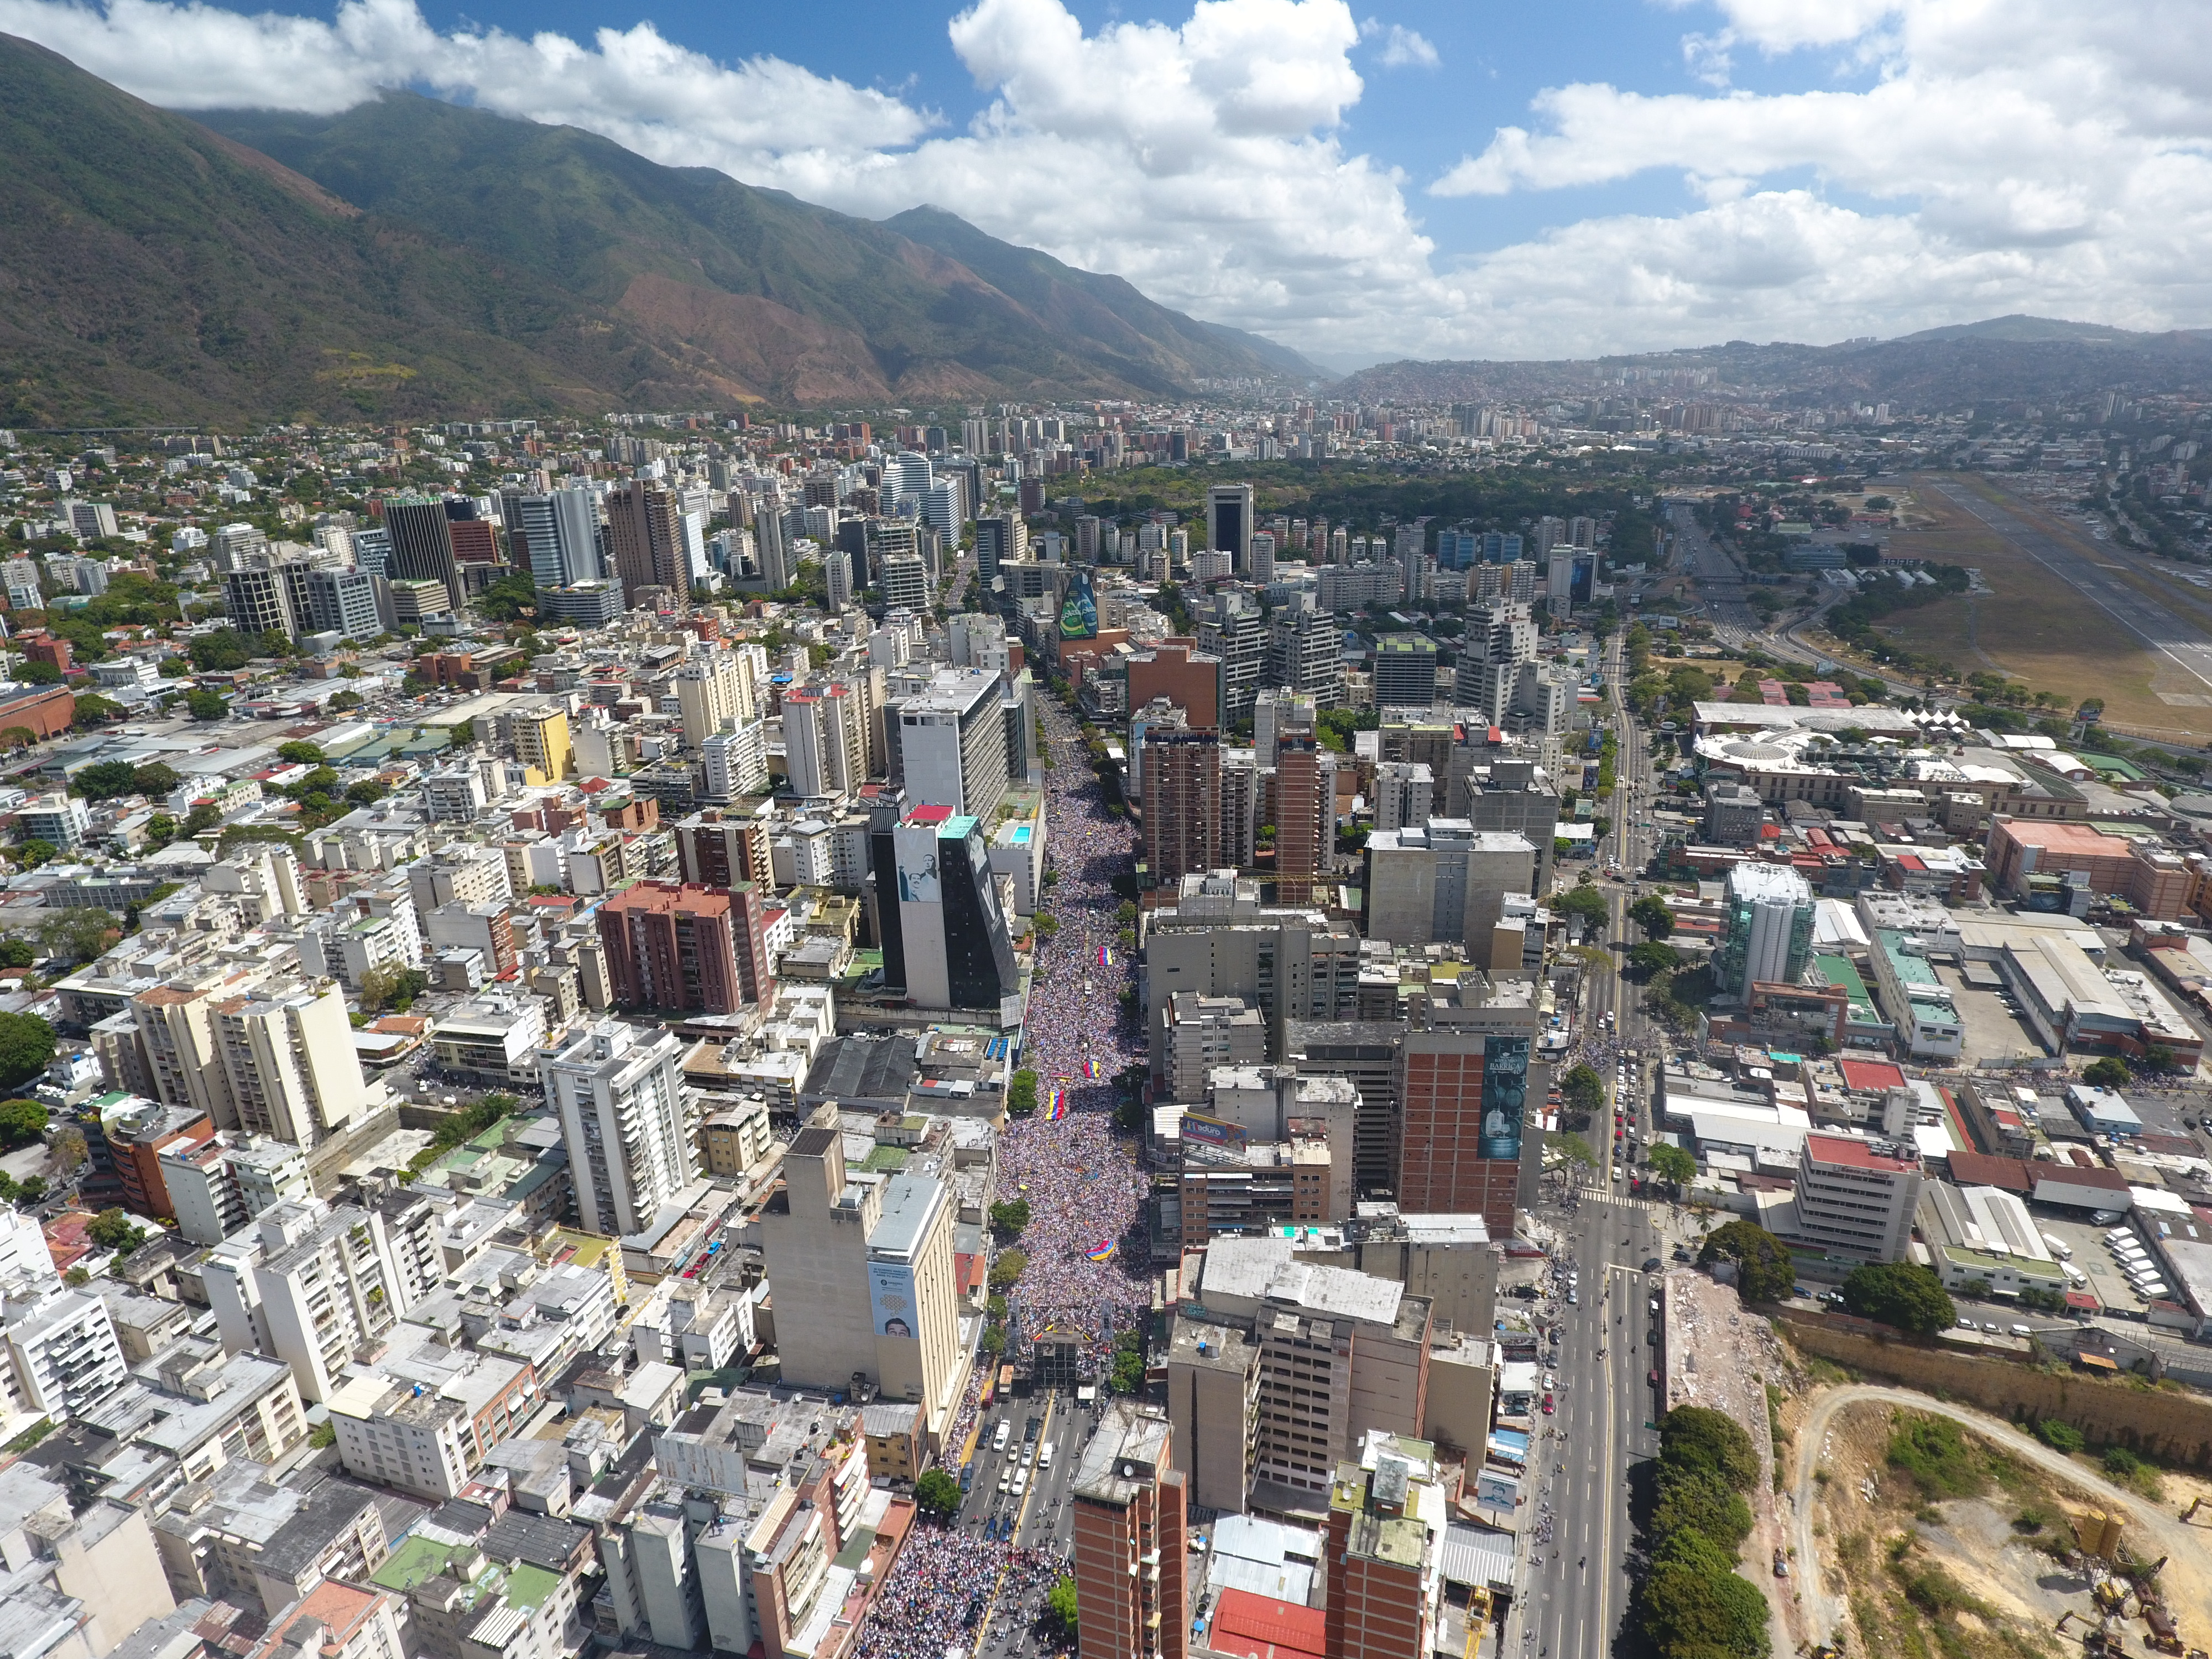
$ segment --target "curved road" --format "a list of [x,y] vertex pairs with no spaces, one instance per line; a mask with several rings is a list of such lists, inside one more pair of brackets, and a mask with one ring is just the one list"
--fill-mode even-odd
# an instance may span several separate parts
[[2160,1504],[2150,1504],[2140,1494],[2111,1483],[2082,1465],[1993,1416],[1904,1389],[1874,1385],[1854,1385],[1838,1389],[1821,1400],[1798,1432],[1796,1467],[1792,1488],[1796,1568],[1808,1624],[1818,1640],[1832,1641],[1841,1615],[1832,1607],[1813,1530],[1814,1474],[1832,1419],[1838,1411],[1862,1403],[1885,1403],[1953,1419],[2013,1454],[2103,1501],[2128,1508],[2130,1527],[2150,1533],[2162,1554],[2201,1547],[2203,1532],[2182,1524]]

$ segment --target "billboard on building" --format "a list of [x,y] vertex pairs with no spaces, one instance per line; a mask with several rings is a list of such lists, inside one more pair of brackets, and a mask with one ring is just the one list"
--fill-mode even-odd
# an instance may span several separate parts
[[872,1322],[875,1334],[911,1339],[917,1335],[916,1296],[912,1267],[904,1262],[871,1261],[868,1267]]
[[1477,1155],[1486,1160],[1517,1161],[1521,1155],[1531,1045],[1530,1038],[1524,1035],[1502,1035],[1486,1037],[1481,1087],[1481,1123]]
[[1072,579],[1066,591],[1060,620],[1060,636],[1066,640],[1094,639],[1097,633],[1097,611],[1090,577],[1086,572],[1078,571]]
[[1181,1135],[1184,1140],[1242,1151],[1249,1142],[1249,1133],[1243,1126],[1194,1112],[1186,1110],[1181,1121]]

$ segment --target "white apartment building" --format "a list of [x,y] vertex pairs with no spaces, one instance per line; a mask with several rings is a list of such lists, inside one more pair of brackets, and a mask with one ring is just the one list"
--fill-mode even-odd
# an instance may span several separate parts
[[551,1040],[538,1065],[548,1103],[559,1114],[582,1226],[589,1231],[616,1237],[641,1231],[697,1176],[694,1150],[684,1122],[678,1065],[684,1044],[666,1029],[649,1033],[616,1019],[605,1019],[588,1027],[574,1027]]
[[420,1272],[402,1272],[382,1212],[306,1200],[282,1202],[260,1216],[253,1228],[212,1249],[202,1265],[203,1280],[227,1352],[260,1352],[291,1364],[302,1396],[311,1401],[328,1401],[356,1349],[386,1335],[415,1302]]
[[211,1006],[211,1031],[228,1083],[236,1127],[311,1151],[345,1130],[368,1110],[368,1091],[356,1053],[343,997],[334,984],[312,988],[295,983],[263,986]]
[[9,1397],[4,1403],[15,1412],[37,1413],[57,1419],[80,1415],[125,1382],[127,1367],[105,1302],[95,1295],[64,1288],[58,1279],[21,1281],[0,1301],[0,1346],[8,1362],[0,1380]]
[[221,1131],[204,1143],[165,1148],[157,1155],[181,1236],[189,1243],[210,1247],[219,1244],[277,1202],[309,1199],[313,1194],[305,1155],[297,1146],[255,1136]]
[[1799,1237],[1833,1252],[1876,1261],[1895,1261],[1905,1257],[1924,1180],[1920,1164],[1910,1148],[1899,1143],[1817,1133],[1806,1135],[1802,1153],[1795,1200]]
[[330,1396],[329,1410],[343,1467],[357,1477],[394,1487],[434,1503],[457,1496],[471,1478],[469,1414],[463,1402],[391,1377],[380,1370],[348,1379]]

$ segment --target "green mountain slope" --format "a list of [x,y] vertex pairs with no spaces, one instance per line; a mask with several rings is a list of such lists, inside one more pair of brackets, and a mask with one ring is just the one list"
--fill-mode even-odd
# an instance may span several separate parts
[[151,107],[32,43],[0,34],[0,422],[27,427],[352,417],[768,402],[790,407],[1044,393],[1103,396],[1164,394],[1202,379],[1292,373],[1280,348],[1156,307],[1125,285],[995,241],[941,214],[931,226],[1018,285],[1012,293],[933,244],[700,169],[665,168],[595,137],[394,94],[331,120],[233,112],[194,121]]

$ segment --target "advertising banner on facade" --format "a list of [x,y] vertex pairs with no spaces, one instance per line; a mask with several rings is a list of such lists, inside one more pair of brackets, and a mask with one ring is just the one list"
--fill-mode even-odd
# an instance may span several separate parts
[[1521,1155],[1531,1045],[1526,1035],[1507,1035],[1486,1037],[1481,1093],[1482,1115],[1478,1152],[1481,1159],[1517,1161]]

